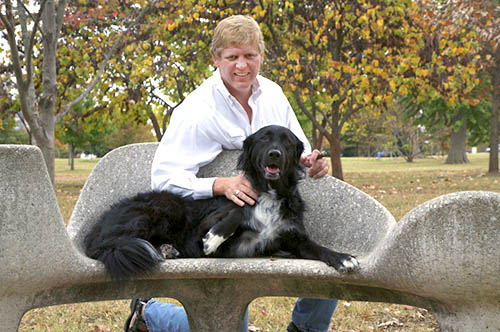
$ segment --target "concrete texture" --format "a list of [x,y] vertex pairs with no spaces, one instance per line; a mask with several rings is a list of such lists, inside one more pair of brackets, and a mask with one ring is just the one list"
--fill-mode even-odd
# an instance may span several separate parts
[[[313,238],[329,247],[358,255],[362,270],[351,274],[340,274],[321,262],[293,259],[178,259],[165,262],[156,274],[120,285],[112,284],[101,263],[83,256],[81,244],[84,234],[103,210],[120,198],[149,189],[149,172],[156,143],[130,145],[114,150],[99,162],[89,177],[75,208],[69,226],[65,229],[40,151],[32,146],[0,145],[0,316],[3,331],[15,332],[24,312],[33,308],[64,303],[156,296],[176,298],[184,304],[189,315],[191,330],[195,332],[215,330],[223,332],[233,332],[239,328],[247,303],[260,296],[295,296],[403,303],[427,308],[436,316],[442,331],[500,331],[500,219],[500,194],[485,192],[463,192],[439,197],[416,208],[397,223],[387,210],[371,197],[347,184],[327,176],[319,180],[305,179],[299,187],[309,207],[306,217],[308,230]],[[200,171],[200,176],[236,174],[234,168],[237,152],[229,151]]]

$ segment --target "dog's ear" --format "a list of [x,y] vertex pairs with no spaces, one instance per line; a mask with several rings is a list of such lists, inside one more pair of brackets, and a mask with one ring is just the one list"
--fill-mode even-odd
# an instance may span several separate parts
[[304,150],[304,145],[302,141],[301,141],[296,137],[295,136],[295,141],[296,155],[299,160]]
[[296,164],[296,168],[295,177],[293,181],[295,182],[301,179],[305,178],[306,170],[305,166],[302,165],[301,160],[302,153],[304,152],[304,145],[302,141],[295,136],[295,142]]
[[251,151],[253,144],[254,139],[254,135],[250,135],[244,140],[243,145],[243,150],[238,159],[237,169],[240,170],[245,170],[245,166],[250,164],[249,162],[250,154],[251,156]]

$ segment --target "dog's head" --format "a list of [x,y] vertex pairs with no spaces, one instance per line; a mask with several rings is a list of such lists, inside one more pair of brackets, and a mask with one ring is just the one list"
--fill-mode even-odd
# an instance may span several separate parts
[[298,181],[302,176],[304,171],[300,163],[300,158],[304,148],[303,143],[288,129],[282,126],[271,125],[262,128],[250,136],[244,141],[242,154],[240,156],[238,164],[238,168],[244,171],[247,176],[256,190],[260,192],[266,191],[270,188],[276,189],[282,186],[289,188],[296,185]]

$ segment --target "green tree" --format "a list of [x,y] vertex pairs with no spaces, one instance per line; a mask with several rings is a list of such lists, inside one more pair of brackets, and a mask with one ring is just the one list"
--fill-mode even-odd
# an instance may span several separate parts
[[269,53],[271,57],[267,71],[281,83],[303,113],[307,115],[314,126],[329,142],[333,176],[343,179],[341,160],[341,133],[345,125],[364,112],[371,112],[375,114],[386,107],[400,83],[398,79],[404,73],[398,68],[399,64],[413,61],[414,48],[419,41],[419,31],[413,27],[409,18],[411,11],[416,10],[413,2],[399,0],[382,2],[366,0],[358,1],[318,1],[311,3],[300,1],[264,1],[262,7],[254,10],[261,16],[264,31],[269,37]]
[[113,131],[115,125],[110,121],[104,122],[103,118],[98,115],[93,116],[93,100],[87,99],[77,105],[71,110],[76,114],[69,114],[61,121],[57,123],[56,138],[62,143],[68,145],[70,169],[74,171],[74,159],[77,151],[85,151],[90,146],[98,145],[105,139],[106,135],[110,135]]
[[487,34],[484,29],[491,26],[491,10],[485,10],[485,2],[473,0],[458,1],[454,0],[444,1],[422,0],[420,4],[422,15],[421,23],[425,33],[425,45],[419,53],[420,62],[427,66],[428,70],[423,76],[431,84],[421,85],[416,85],[411,89],[412,103],[416,106],[413,112],[429,112],[426,125],[430,127],[434,125],[443,123],[452,129],[450,137],[450,149],[446,163],[459,163],[467,161],[465,150],[468,129],[478,132],[483,107],[479,105],[484,96],[483,90],[489,88],[486,82],[481,83],[481,70],[485,68],[485,64],[482,58],[482,40],[486,35],[491,37],[491,30]]
[[0,144],[29,144],[29,139],[28,135],[25,130],[15,125],[15,122],[13,118],[9,117],[2,121],[2,127],[0,127]]

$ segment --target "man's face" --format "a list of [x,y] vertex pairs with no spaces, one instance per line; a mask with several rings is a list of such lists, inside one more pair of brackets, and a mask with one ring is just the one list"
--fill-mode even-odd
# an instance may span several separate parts
[[222,50],[219,58],[215,57],[215,65],[219,68],[221,75],[223,81],[231,94],[249,93],[253,82],[254,82],[263,61],[263,57],[259,50],[258,45],[234,46]]

